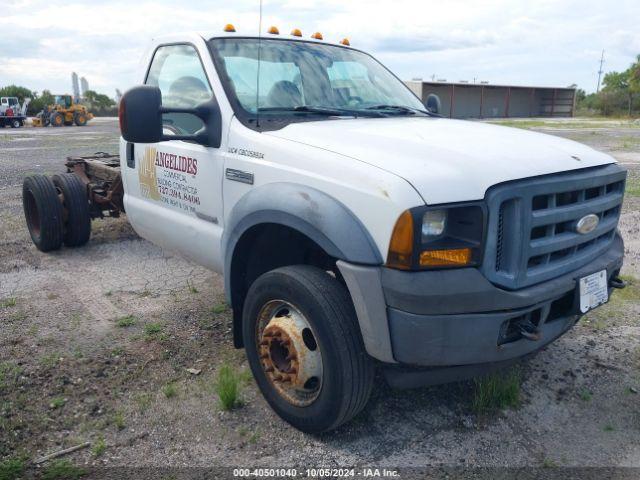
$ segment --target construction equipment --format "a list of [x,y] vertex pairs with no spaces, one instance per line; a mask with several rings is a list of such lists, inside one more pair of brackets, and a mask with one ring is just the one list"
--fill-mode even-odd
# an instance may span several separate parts
[[93,114],[90,113],[85,106],[74,103],[72,95],[55,95],[54,104],[45,107],[33,120],[33,125],[45,127],[51,125],[55,127],[70,126],[74,124],[78,126],[84,126],[87,122],[93,118]]
[[19,99],[16,97],[0,97],[0,129],[6,126],[10,126],[13,128],[18,128],[23,126],[26,120],[26,114],[27,108],[31,100],[29,97],[25,99],[22,105],[19,103]]

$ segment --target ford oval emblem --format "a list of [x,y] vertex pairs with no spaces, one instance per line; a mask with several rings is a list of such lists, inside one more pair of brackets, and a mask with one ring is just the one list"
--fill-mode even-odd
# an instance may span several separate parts
[[579,219],[576,225],[576,232],[584,235],[589,233],[595,230],[599,223],[599,217],[595,214],[589,214]]

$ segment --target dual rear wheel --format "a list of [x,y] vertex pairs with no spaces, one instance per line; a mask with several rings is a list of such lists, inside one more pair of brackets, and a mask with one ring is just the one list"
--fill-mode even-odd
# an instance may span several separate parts
[[64,244],[69,247],[75,247],[83,245],[89,240],[91,228],[91,222],[88,199],[85,186],[79,178],[73,173],[56,174],[51,178],[39,174],[27,176],[23,183],[23,206],[28,229],[33,242],[39,250],[45,252],[58,249]]

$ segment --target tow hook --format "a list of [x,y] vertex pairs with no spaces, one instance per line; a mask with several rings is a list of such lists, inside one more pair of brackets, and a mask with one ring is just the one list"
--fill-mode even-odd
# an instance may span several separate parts
[[621,279],[620,277],[616,276],[615,278],[611,278],[609,284],[612,288],[619,289],[623,289],[627,286],[627,282]]
[[536,341],[540,339],[540,333],[537,326],[531,322],[528,318],[525,318],[520,320],[515,324],[519,330],[519,333],[525,338],[532,341]]

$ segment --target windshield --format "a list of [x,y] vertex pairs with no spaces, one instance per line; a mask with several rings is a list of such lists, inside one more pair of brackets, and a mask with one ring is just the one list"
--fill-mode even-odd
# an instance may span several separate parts
[[[263,118],[276,117],[285,121],[314,120],[337,115],[375,117],[379,116],[424,114],[424,107],[418,98],[399,80],[384,67],[369,55],[352,49],[316,43],[286,40],[262,39],[260,51],[258,38],[217,38],[210,41],[213,56],[224,83],[226,92],[240,119],[249,123],[254,122],[257,113]],[[260,55],[260,76],[258,84],[258,55]]]

